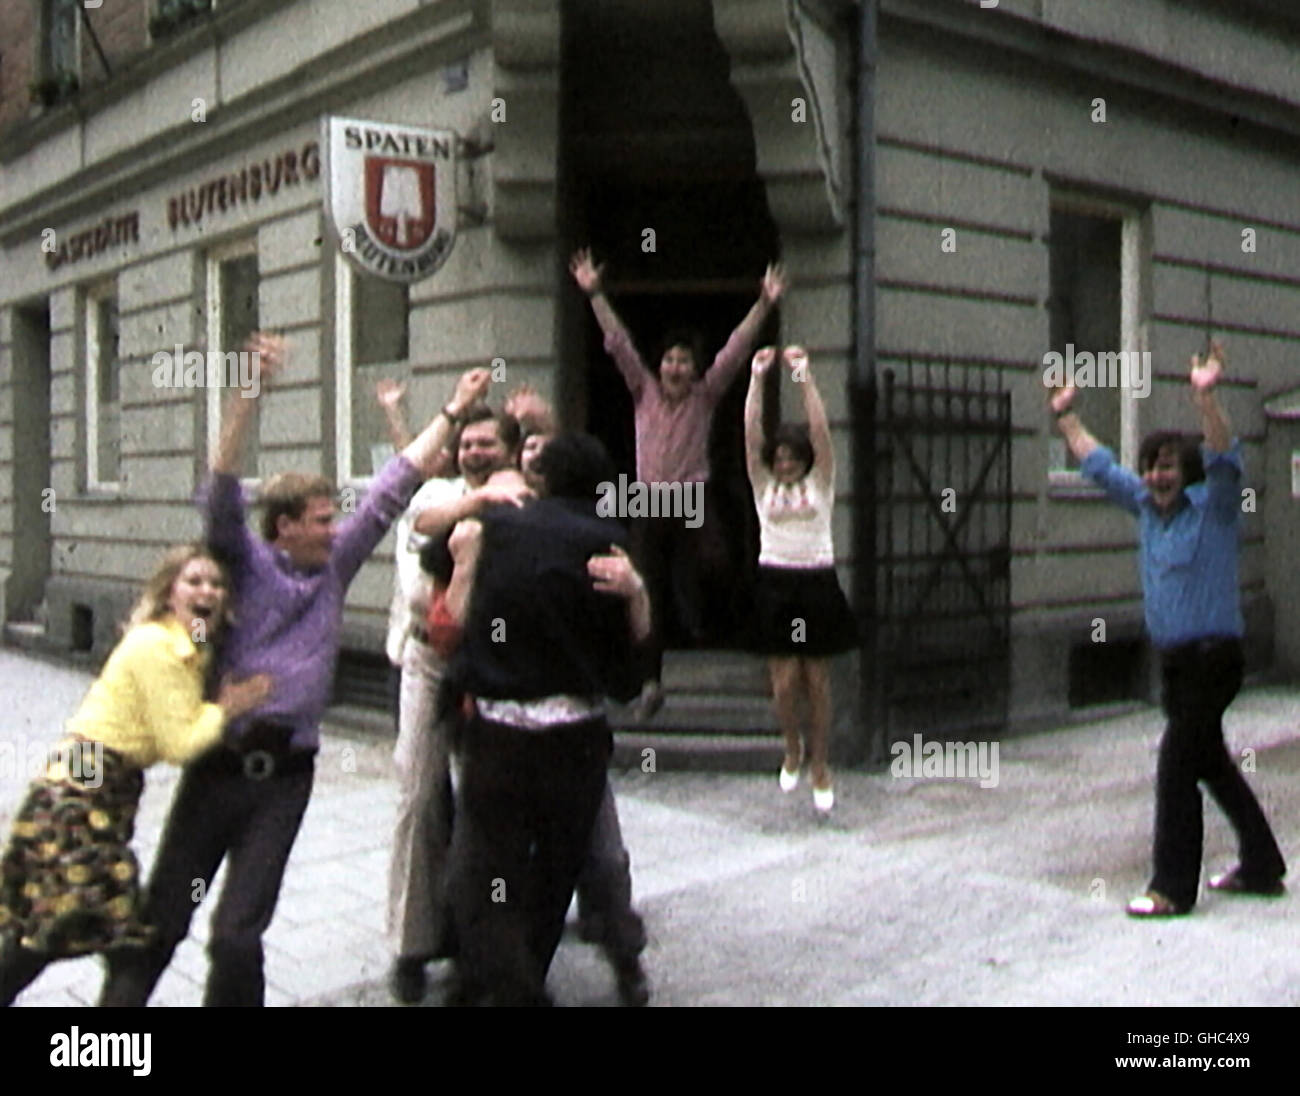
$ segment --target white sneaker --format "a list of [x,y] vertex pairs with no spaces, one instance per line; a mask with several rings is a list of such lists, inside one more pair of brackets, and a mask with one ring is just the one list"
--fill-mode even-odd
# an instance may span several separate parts
[[779,784],[782,791],[788,793],[794,791],[798,786],[800,774],[798,768],[792,772],[786,769],[783,764],[779,776]]
[[827,813],[831,811],[834,805],[834,793],[832,787],[822,788],[813,788],[813,799],[815,808],[820,812]]

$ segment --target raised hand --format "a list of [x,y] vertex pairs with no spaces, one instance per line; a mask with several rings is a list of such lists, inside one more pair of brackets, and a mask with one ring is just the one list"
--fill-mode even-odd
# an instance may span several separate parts
[[775,305],[784,293],[788,284],[783,266],[779,263],[768,264],[763,280],[761,292],[763,300],[770,305]]
[[1196,394],[1208,393],[1216,387],[1225,370],[1225,356],[1221,343],[1213,338],[1208,356],[1203,362],[1200,355],[1192,355],[1191,362],[1190,380]]
[[283,337],[259,331],[251,334],[244,345],[244,351],[257,355],[259,387],[265,387],[284,365],[288,356],[288,344]]
[[758,349],[752,360],[751,371],[756,376],[762,376],[766,374],[776,360],[776,350],[772,345]]
[[551,433],[554,428],[554,419],[550,403],[530,385],[520,384],[505,399],[504,412],[523,425],[527,425],[532,432]]
[[590,296],[600,291],[602,287],[602,277],[604,269],[604,263],[599,266],[594,264],[590,249],[583,248],[575,252],[570,261],[569,269],[571,274],[583,292]]
[[458,380],[452,399],[453,408],[458,414],[485,397],[491,383],[492,375],[488,368],[474,368],[466,371]]
[[796,377],[806,377],[809,363],[809,357],[806,349],[801,346],[795,345],[784,347],[782,357],[786,365]]
[[1077,392],[1075,385],[1068,385],[1058,388],[1047,388],[1049,409],[1055,414],[1059,416],[1071,409]]
[[398,407],[405,396],[406,392],[406,385],[389,378],[378,380],[376,387],[376,398],[381,407],[385,410],[392,410]]

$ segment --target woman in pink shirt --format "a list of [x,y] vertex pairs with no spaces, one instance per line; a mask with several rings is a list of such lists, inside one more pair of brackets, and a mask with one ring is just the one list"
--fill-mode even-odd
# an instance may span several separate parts
[[687,484],[697,484],[698,513],[693,521],[686,515],[639,517],[630,522],[633,555],[650,592],[656,626],[650,650],[651,666],[637,707],[643,719],[652,716],[662,705],[661,673],[665,616],[670,603],[682,627],[697,644],[703,637],[701,582],[705,572],[722,570],[726,549],[704,486],[709,480],[708,444],[713,415],[723,396],[740,369],[770,312],[787,286],[780,265],[769,265],[763,277],[760,296],[706,371],[701,371],[702,353],[698,336],[689,332],[669,332],[664,339],[657,370],[651,371],[636,349],[627,330],[603,291],[601,266],[595,266],[589,250],[583,249],[573,255],[569,269],[579,287],[586,293],[605,338],[603,344],[623,376],[634,402],[637,478],[641,484],[682,483],[682,499]]

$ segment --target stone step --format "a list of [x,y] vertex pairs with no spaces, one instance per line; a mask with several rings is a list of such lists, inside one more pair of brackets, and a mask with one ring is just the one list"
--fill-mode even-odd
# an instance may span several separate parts
[[720,694],[766,696],[769,691],[765,661],[759,656],[742,652],[719,650],[699,651],[670,651],[665,653],[662,681],[669,694]]

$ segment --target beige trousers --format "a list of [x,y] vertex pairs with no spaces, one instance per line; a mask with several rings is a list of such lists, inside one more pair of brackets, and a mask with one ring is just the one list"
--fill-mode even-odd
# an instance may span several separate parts
[[444,876],[450,842],[449,809],[449,747],[447,727],[433,722],[434,707],[444,665],[432,648],[412,638],[405,645],[401,669],[399,727],[394,757],[398,776],[399,798],[390,864],[387,929],[391,950],[396,958],[431,958],[439,953],[445,924]]

